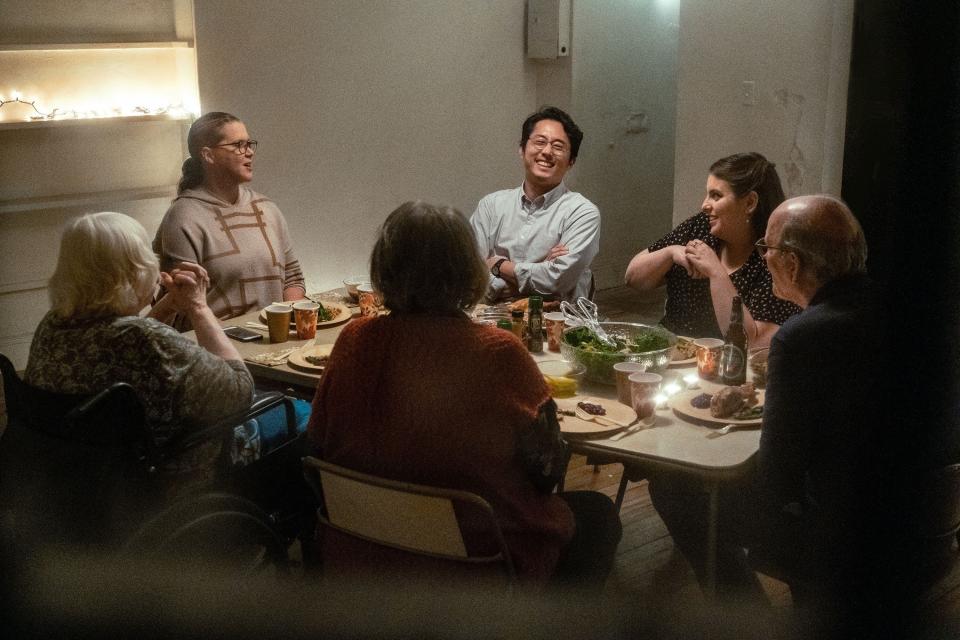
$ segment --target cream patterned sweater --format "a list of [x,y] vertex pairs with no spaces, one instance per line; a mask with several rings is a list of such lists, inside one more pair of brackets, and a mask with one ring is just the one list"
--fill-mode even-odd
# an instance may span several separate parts
[[[206,268],[211,280],[207,297],[208,305],[220,320],[235,317],[283,299],[283,290],[297,286],[305,291],[305,283],[300,264],[295,256],[284,217],[273,201],[241,184],[238,202],[229,205],[201,187],[186,190],[175,199],[163,218],[154,240],[153,249],[161,257],[161,269],[167,271],[182,261],[196,262]],[[182,331],[188,328],[184,318],[178,317],[175,326]]]

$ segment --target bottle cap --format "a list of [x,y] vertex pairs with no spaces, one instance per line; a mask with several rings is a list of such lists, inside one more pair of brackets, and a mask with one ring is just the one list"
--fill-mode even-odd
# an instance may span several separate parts
[[523,318],[524,312],[521,310],[515,310],[511,311],[511,317],[517,320],[522,320]]
[[505,329],[512,332],[513,325],[511,321],[506,319],[502,319],[497,321],[497,328]]

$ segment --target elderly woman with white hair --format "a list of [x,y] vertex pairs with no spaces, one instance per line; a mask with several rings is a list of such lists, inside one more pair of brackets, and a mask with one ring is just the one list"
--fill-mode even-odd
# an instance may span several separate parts
[[[229,341],[206,302],[207,273],[198,264],[182,263],[168,273],[161,273],[147,233],[137,221],[121,213],[103,212],[84,215],[69,222],[63,233],[57,266],[49,285],[51,308],[35,331],[24,379],[31,385],[48,390],[74,394],[95,394],[118,382],[131,383],[143,405],[148,425],[161,445],[182,429],[201,429],[251,405],[254,383],[235,347]],[[187,316],[196,332],[196,344],[152,317],[141,317],[138,313],[148,305],[159,282],[168,292],[163,305]]]

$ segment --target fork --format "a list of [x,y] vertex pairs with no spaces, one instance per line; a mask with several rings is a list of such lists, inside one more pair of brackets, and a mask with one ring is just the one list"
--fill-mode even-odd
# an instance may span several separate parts
[[741,428],[750,427],[754,425],[750,425],[732,423],[728,424],[721,428],[711,432],[706,436],[709,438],[715,438],[723,436],[728,434],[733,430]]
[[617,441],[642,429],[645,425],[641,422],[639,422],[610,437],[609,440],[613,441]]

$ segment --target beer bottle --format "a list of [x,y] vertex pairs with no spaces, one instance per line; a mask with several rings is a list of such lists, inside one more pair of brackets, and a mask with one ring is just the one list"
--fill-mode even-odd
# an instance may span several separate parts
[[528,350],[532,353],[541,353],[543,350],[543,326],[542,307],[543,301],[541,296],[530,296],[528,306],[528,318],[527,322],[528,344]]
[[742,385],[746,380],[746,369],[747,337],[743,322],[742,302],[740,296],[733,296],[729,328],[725,337],[725,343],[723,347],[720,366],[723,383],[727,385]]

